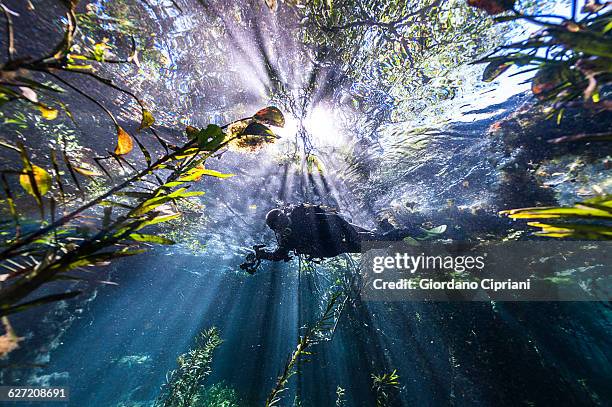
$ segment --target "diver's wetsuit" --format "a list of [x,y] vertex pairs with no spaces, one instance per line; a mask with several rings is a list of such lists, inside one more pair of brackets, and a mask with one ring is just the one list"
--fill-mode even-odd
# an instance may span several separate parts
[[280,209],[286,214],[290,221],[288,226],[283,230],[275,231],[278,246],[275,251],[257,250],[256,258],[273,261],[290,260],[289,252],[304,255],[310,259],[320,259],[334,257],[344,253],[358,253],[361,249],[361,242],[366,241],[400,240],[405,237],[420,233],[420,228],[404,229],[392,229],[384,233],[370,231],[350,223],[333,211],[319,206],[303,204]]

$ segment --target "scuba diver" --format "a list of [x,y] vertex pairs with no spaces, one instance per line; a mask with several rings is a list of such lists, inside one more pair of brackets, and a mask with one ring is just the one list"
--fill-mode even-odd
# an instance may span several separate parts
[[380,224],[378,230],[371,231],[350,223],[332,209],[318,205],[300,204],[273,209],[266,214],[266,224],[275,234],[277,242],[277,248],[272,251],[265,250],[265,245],[253,245],[254,252],[248,255],[246,261],[239,267],[251,274],[256,271],[262,260],[277,261],[288,261],[292,258],[290,254],[304,255],[309,260],[320,260],[337,256],[344,253],[359,253],[361,249],[361,243],[365,241],[396,241],[422,233],[423,229],[417,227],[396,229],[385,219]]

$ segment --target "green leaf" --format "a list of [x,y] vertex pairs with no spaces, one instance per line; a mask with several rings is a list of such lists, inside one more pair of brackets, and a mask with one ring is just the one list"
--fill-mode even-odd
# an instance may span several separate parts
[[142,118],[140,126],[138,130],[140,131],[141,130],[146,129],[150,127],[155,123],[155,119],[153,115],[146,109],[142,111]]
[[143,234],[133,233],[128,236],[132,239],[139,242],[153,243],[157,244],[170,245],[175,244],[175,242],[171,240],[164,237],[153,235],[147,234]]
[[218,126],[210,123],[207,127],[194,134],[197,141],[198,147],[202,150],[209,151],[213,151],[219,147],[223,142],[226,136],[222,129]]
[[484,70],[482,77],[482,81],[486,82],[490,82],[498,77],[513,65],[514,65],[514,61],[507,61],[499,62],[495,61],[488,64]]
[[406,237],[402,240],[406,243],[411,246],[419,246],[421,245],[419,241],[418,241],[412,237]]
[[277,138],[277,136],[273,133],[271,129],[264,125],[260,123],[256,122],[252,122],[240,133],[240,137],[245,136],[258,136],[266,138]]
[[504,16],[498,16],[493,18],[494,22],[499,23],[511,21],[521,18],[521,16],[517,15],[506,15]]
[[582,203],[584,204],[597,204],[612,208],[612,195],[602,195],[604,196],[600,196],[588,199],[587,200]]
[[67,271],[72,270],[79,267],[83,267],[100,265],[104,265],[112,259],[136,255],[140,254],[144,252],[144,250],[120,250],[118,251],[104,252],[92,254],[87,254],[80,257],[75,260],[69,264],[61,267],[61,271]]
[[579,52],[583,52],[587,54],[609,58],[612,58],[612,41],[604,35],[598,33],[583,31],[571,32],[562,27],[558,29],[550,29],[550,34],[557,40],[567,47]]
[[201,168],[194,168],[189,170],[185,176],[180,178],[180,181],[187,182],[195,181],[199,180],[203,176],[209,176],[223,179],[228,178],[235,176],[235,174],[227,174],[212,170]]
[[136,230],[140,230],[148,226],[157,224],[169,221],[177,218],[181,216],[181,214],[174,214],[170,215],[167,215],[159,216],[147,221],[143,222]]
[[178,186],[179,186],[185,183],[187,181],[170,181],[172,182],[165,183],[163,186],[163,187],[168,188],[172,188]]
[[5,307],[0,310],[0,315],[8,315],[13,313],[20,312],[33,307],[63,300],[70,299],[82,293],[79,291],[72,292],[50,295],[46,296],[24,303],[11,307]]

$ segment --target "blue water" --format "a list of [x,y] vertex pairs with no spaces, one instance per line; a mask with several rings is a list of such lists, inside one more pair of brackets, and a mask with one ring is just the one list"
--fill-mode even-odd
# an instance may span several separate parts
[[[393,405],[459,405],[463,406],[536,405],[604,405],[610,398],[610,308],[604,303],[365,303],[358,301],[346,308],[332,339],[317,345],[309,362],[302,363],[300,375],[294,377],[281,405],[292,405],[295,394],[299,394],[304,406],[334,406],[336,386],[344,387],[348,406],[372,406],[371,375],[397,370],[402,385]],[[58,346],[51,351],[48,367],[39,370],[38,376],[50,375],[46,384],[69,386],[72,406],[146,405],[158,395],[167,371],[176,367],[176,357],[192,345],[193,337],[202,329],[218,326],[224,342],[215,353],[212,375],[204,382],[209,385],[220,382],[237,390],[246,405],[262,405],[289,355],[295,347],[299,328],[315,318],[318,312],[317,287],[324,285],[321,276],[297,272],[296,267],[277,264],[265,267],[252,277],[220,272],[219,262],[197,256],[174,256],[161,253],[119,263],[114,280],[121,285],[98,288],[96,297],[62,337]]]
[[[207,192],[198,203],[203,206],[174,227],[174,233],[188,241],[166,249],[156,248],[144,255],[117,262],[90,275],[91,285],[79,285],[85,292],[78,300],[25,312],[11,320],[18,335],[27,337],[20,350],[12,354],[1,374],[3,384],[68,386],[71,394],[70,406],[150,406],[159,395],[168,371],[176,368],[178,356],[193,346],[197,333],[216,326],[224,342],[214,353],[212,372],[203,386],[219,385],[236,391],[244,407],[263,405],[299,338],[320,313],[324,295],[339,275],[349,278],[356,271],[341,258],[334,273],[329,265],[315,265],[314,272],[300,268],[297,261],[263,265],[253,277],[239,271],[238,266],[252,244],[275,242],[263,223],[266,212],[279,204],[309,202],[337,207],[345,218],[371,229],[382,216],[401,224],[422,213],[435,225],[457,222],[477,209],[487,209],[480,222],[494,232],[501,222],[495,214],[508,197],[501,192],[502,169],[515,164],[514,157],[504,152],[498,139],[483,136],[495,121],[509,117],[529,98],[515,81],[501,85],[495,97],[488,93],[490,88],[472,87],[455,100],[423,111],[421,116],[396,123],[385,122],[369,135],[371,117],[340,106],[338,94],[326,95],[323,89],[336,78],[334,66],[322,69],[315,82],[322,89],[306,111],[292,111],[313,67],[276,17],[262,17],[262,24],[279,39],[273,44],[240,27],[225,13],[214,12],[229,28],[219,47],[227,53],[202,62],[224,74],[198,77],[185,61],[210,42],[207,16],[176,17],[168,25],[148,8],[147,14],[168,36],[154,41],[153,48],[168,55],[168,66],[159,69],[157,83],[133,83],[154,110],[162,126],[179,127],[171,113],[189,116],[183,124],[225,123],[278,101],[267,98],[273,82],[264,68],[262,50],[267,48],[283,82],[291,86],[284,99],[288,124],[278,144],[251,156],[230,152],[206,165],[237,176],[226,180],[207,180],[194,188]],[[609,303],[458,303],[364,302],[356,295],[345,305],[333,335],[312,347],[313,354],[299,363],[299,373],[292,377],[279,405],[320,407],[335,406],[338,386],[344,389],[346,406],[375,406],[372,376],[397,371],[400,385],[393,393],[392,406],[572,406],[609,405],[612,398],[612,314]],[[308,172],[304,164],[282,161],[301,125],[310,134],[313,151],[325,170]],[[75,106],[82,127],[91,131],[83,141],[100,150],[108,132],[86,106]],[[125,107],[121,119],[137,128]],[[126,83],[135,78],[120,70]]]

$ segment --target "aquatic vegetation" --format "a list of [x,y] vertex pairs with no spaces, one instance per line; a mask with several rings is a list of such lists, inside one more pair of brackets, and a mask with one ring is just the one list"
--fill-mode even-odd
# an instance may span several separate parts
[[220,382],[212,385],[204,387],[195,398],[190,407],[247,407],[241,399],[237,391],[231,387],[222,382]]
[[399,388],[399,377],[396,370],[391,371],[393,372],[376,375],[372,374],[372,379],[373,383],[372,388],[376,394],[376,407],[385,407],[389,406],[393,397],[393,393]]
[[335,406],[338,407],[343,407],[346,405],[345,394],[345,389],[339,386],[337,386],[336,391],[336,399]]
[[[191,337],[204,320],[223,328],[224,337],[236,347],[215,362],[214,378],[232,381],[211,383],[211,362],[221,343],[217,330],[206,330],[180,359],[155,405],[243,407],[242,393],[271,405],[301,405],[400,404],[470,405],[485,400],[501,405],[532,403],[531,396],[550,389],[553,399],[581,405],[571,368],[590,358],[576,373],[591,380],[600,345],[589,342],[591,332],[572,331],[583,324],[600,325],[595,312],[545,319],[537,305],[493,304],[500,311],[491,316],[488,304],[366,304],[357,294],[355,256],[338,257],[318,265],[301,257],[300,264],[276,264],[272,272],[252,278],[236,274],[240,253],[264,232],[263,215],[275,203],[314,202],[337,207],[357,224],[372,226],[383,213],[395,224],[423,226],[427,239],[490,240],[505,236],[508,219],[496,216],[495,169],[484,132],[491,121],[458,124],[456,131],[442,132],[433,124],[413,123],[383,127],[393,121],[416,117],[433,102],[461,97],[463,84],[477,79],[452,74],[454,68],[491,49],[510,28],[482,15],[472,4],[504,18],[510,16],[514,1],[452,1],[343,0],[227,2],[223,0],[189,1],[98,0],[75,11],[73,44],[57,70],[33,72],[29,83],[21,79],[1,83],[22,98],[8,93],[0,121],[4,121],[0,205],[1,313],[8,314],[78,294],[85,279],[123,286],[96,290],[97,299],[83,307],[82,298],[34,310],[11,319],[28,346],[6,326],[0,345],[12,350],[10,365],[45,355],[50,366],[66,376],[45,378],[46,386],[70,382],[78,405],[150,405],[161,379],[158,368],[167,356],[184,352],[181,335]],[[98,266],[123,267],[121,257],[178,241],[182,248],[167,248],[127,262],[130,273],[108,272]],[[604,133],[542,142],[545,147],[561,152],[568,142],[609,140]],[[606,219],[539,218],[542,223],[593,226]],[[53,331],[69,317],[82,320],[69,331],[41,338],[41,330]],[[237,153],[258,151],[270,143],[278,143],[279,163],[266,153],[248,157]],[[516,105],[502,104],[465,117],[508,114]],[[524,187],[509,207],[549,205],[548,201],[526,202]],[[559,357],[551,351],[564,348],[554,341],[568,336],[575,352]],[[55,19],[48,13],[55,34],[72,24],[69,17]],[[537,333],[541,326],[546,335],[561,326],[569,334],[544,341]],[[23,38],[30,30],[20,17],[9,14]],[[183,248],[201,249],[206,244],[209,250],[196,256],[185,255]],[[90,339],[104,341],[103,349],[91,353]],[[40,14],[55,0],[35,1]],[[41,322],[35,329],[23,328],[27,318]],[[607,77],[595,74],[599,94]],[[594,92],[587,106],[603,105]],[[466,111],[450,103],[439,110]],[[20,376],[2,373],[3,383]],[[110,372],[100,387],[98,373]],[[278,134],[273,128],[287,124],[288,130]],[[536,141],[550,134],[536,129]],[[324,305],[317,321],[317,307],[322,297]],[[555,79],[542,75],[542,85]],[[421,349],[406,357],[406,349]],[[520,352],[521,358],[501,357]],[[533,216],[533,208],[521,214]]]
[[[8,270],[0,292],[0,304],[3,314],[18,312],[29,307],[76,296],[78,291],[47,296],[23,304],[15,305],[43,284],[58,280],[79,280],[77,276],[68,276],[65,272],[103,264],[113,259],[142,253],[141,244],[173,244],[168,238],[140,232],[142,229],[178,218],[182,215],[171,207],[172,203],[202,195],[203,191],[189,192],[189,187],[203,177],[227,178],[232,175],[204,168],[205,161],[230,143],[244,136],[241,132],[227,135],[221,126],[210,125],[203,129],[187,128],[190,140],[181,147],[172,147],[160,137],[155,138],[167,153],[153,162],[152,154],[138,142],[146,161],[144,168],[139,169],[120,154],[112,155],[120,165],[130,167],[129,175],[96,197],[72,209],[65,193],[68,181],[62,178],[55,152],[51,151],[53,178],[43,169],[31,163],[27,149],[21,144],[15,146],[3,141],[1,146],[19,153],[24,169],[12,170],[9,174],[18,175],[22,185],[35,199],[41,215],[38,229],[24,231],[20,222],[24,215],[17,208],[15,198],[5,173],[2,178],[6,201],[13,219],[14,235],[4,241],[4,248],[0,253],[4,268]],[[101,224],[81,223],[81,216],[89,210],[102,215]],[[64,163],[78,189],[77,171],[65,155]],[[52,182],[58,190],[47,202],[42,197],[50,190]],[[55,218],[57,208],[64,208],[63,216]],[[121,143],[121,137],[117,149],[127,149],[126,143]],[[50,217],[49,223],[45,217],[45,212]],[[11,227],[11,223],[5,223],[5,227]]]
[[547,237],[595,240],[612,240],[612,196],[604,196],[590,199],[576,204],[572,207],[547,207],[514,209],[500,212],[514,219],[536,219],[539,221],[527,223],[528,225],[542,229],[536,235]]
[[[34,306],[74,297],[79,291],[49,295],[18,304],[45,283],[60,280],[80,281],[80,277],[64,273],[107,263],[113,259],[141,253],[143,245],[174,243],[166,237],[140,232],[146,227],[168,222],[181,216],[177,203],[203,194],[202,190],[189,193],[188,188],[203,177],[227,178],[232,175],[204,168],[205,160],[230,144],[248,140],[249,147],[263,145],[277,138],[266,125],[283,126],[283,114],[275,107],[266,108],[249,117],[222,127],[211,125],[203,129],[187,128],[188,141],[179,147],[167,141],[153,128],[155,118],[134,93],[95,73],[94,63],[111,64],[136,62],[135,43],[129,57],[122,59],[109,52],[112,47],[108,40],[78,44],[78,23],[91,20],[76,13],[77,1],[62,3],[67,10],[63,38],[48,55],[37,58],[14,58],[14,30],[12,16],[17,14],[2,5],[8,27],[9,50],[7,60],[0,68],[0,73],[4,81],[0,88],[3,102],[17,100],[34,105],[45,120],[56,120],[60,107],[74,123],[74,117],[65,103],[51,93],[63,93],[62,85],[91,102],[107,115],[116,129],[116,146],[107,156],[90,158],[95,164],[88,164],[67,147],[66,140],[60,140],[48,153],[50,160],[46,168],[30,159],[37,153],[27,149],[23,143],[0,140],[0,146],[9,152],[18,154],[22,167],[2,171],[1,181],[4,194],[4,209],[14,221],[2,223],[3,247],[0,253],[1,266],[9,272],[3,274],[0,292],[0,305],[2,316]],[[97,99],[60,75],[62,71],[80,74],[129,97],[139,105],[141,117],[137,133],[149,131],[163,152],[158,157],[137,134],[130,134],[121,126],[113,113]],[[40,220],[31,220],[29,201],[14,190],[15,176],[24,191],[33,199],[40,213]],[[84,181],[106,176],[110,185],[94,181],[83,187]],[[245,123],[245,128],[234,132],[224,130],[238,122]],[[99,217],[99,222],[82,221],[87,214]],[[55,102],[57,108],[38,100],[44,96]],[[140,151],[143,160],[132,158],[135,145]],[[51,83],[34,80],[36,74],[45,76]],[[98,193],[91,193],[94,184]]]
[[289,356],[281,374],[278,378],[276,385],[269,394],[266,400],[265,406],[270,407],[279,405],[282,397],[282,393],[286,390],[290,378],[296,374],[299,362],[311,354],[310,349],[313,346],[330,339],[329,336],[335,329],[337,321],[340,316],[348,298],[342,291],[329,294],[324,310],[320,316],[300,337],[297,344],[296,350]]
[[69,72],[84,76],[126,95],[139,105],[142,115],[140,130],[150,127],[154,123],[154,119],[141,100],[133,93],[114,84],[112,80],[98,76],[94,63],[130,63],[134,61],[136,51],[134,46],[131,55],[124,59],[108,58],[110,46],[104,41],[95,43],[91,48],[77,42],[79,23],[76,10],[79,1],[59,2],[66,9],[63,39],[44,55],[37,57],[32,56],[17,58],[14,42],[15,32],[12,16],[20,16],[3,5],[2,6],[8,27],[8,54],[6,62],[0,68],[0,76],[3,80],[0,90],[0,105],[17,100],[27,104],[39,110],[41,117],[50,121],[57,119],[62,110],[70,120],[74,121],[74,117],[68,106],[60,97],[68,88],[97,105],[112,121],[117,132],[118,148],[115,153],[120,155],[129,152],[132,138],[121,126],[111,111],[96,98],[59,74],[63,72]]
[[[579,1],[573,0],[571,16],[527,14],[517,9],[512,1],[467,1],[470,5],[483,9],[491,14],[509,13],[494,19],[497,23],[520,20],[524,20],[542,28],[527,39],[501,46],[476,63],[488,63],[482,76],[483,81],[492,81],[513,66],[524,67],[523,72],[536,71],[531,87],[533,95],[542,102],[554,104],[558,122],[562,119],[565,107],[578,103],[593,110],[611,110],[609,102],[600,96],[600,89],[612,82],[612,32],[610,24],[612,12],[608,10],[609,4],[590,1],[585,1],[579,17]],[[595,139],[600,136],[592,135]]]
[[[211,365],[214,350],[223,342],[219,335],[219,331],[213,327],[200,333],[196,339],[196,343],[195,347],[179,357],[177,360],[178,368],[168,373],[167,378],[167,383],[164,385],[162,393],[156,402],[154,406],[165,407],[188,407],[198,405],[194,403],[197,398],[200,391],[203,380],[211,373]],[[200,404],[204,406],[208,404]]]

